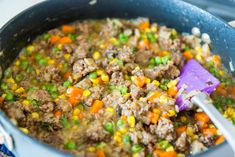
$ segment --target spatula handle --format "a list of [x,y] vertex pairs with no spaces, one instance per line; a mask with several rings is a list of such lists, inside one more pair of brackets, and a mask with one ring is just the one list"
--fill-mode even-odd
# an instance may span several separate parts
[[218,111],[211,102],[207,95],[208,94],[203,93],[199,93],[191,99],[193,103],[194,103],[204,110],[205,113],[209,116],[211,120],[216,126],[224,136],[229,144],[232,148],[235,153],[235,127],[233,124],[223,117],[221,113],[219,112]]

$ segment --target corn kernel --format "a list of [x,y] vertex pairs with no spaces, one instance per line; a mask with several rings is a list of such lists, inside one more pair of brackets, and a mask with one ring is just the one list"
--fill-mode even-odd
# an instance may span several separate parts
[[175,87],[177,83],[177,81],[175,80],[171,80],[173,81],[170,81],[167,85],[168,88]]
[[114,138],[114,140],[118,142],[118,143],[122,143],[122,139],[120,135],[116,135],[115,133]]
[[118,61],[118,59],[116,58],[112,58],[114,59],[110,60],[109,64],[112,64]]
[[185,116],[181,116],[180,118],[181,122],[186,122],[187,120],[187,118]]
[[224,71],[220,70],[219,73],[220,76],[224,76]]
[[33,119],[39,119],[39,114],[36,112],[32,112],[31,115]]
[[73,120],[79,120],[79,117],[76,115],[74,115],[70,118]]
[[158,87],[160,85],[159,81],[155,80],[153,80],[152,83],[156,86]]
[[166,150],[167,151],[165,152],[174,151],[174,147],[172,146],[171,146],[167,148]]
[[78,125],[74,125],[71,129],[73,131],[79,130],[78,129]]
[[134,132],[136,130],[133,128],[129,128],[129,129],[130,132]]
[[40,70],[38,69],[36,69],[36,74],[39,75],[40,74]]
[[197,54],[195,58],[199,61],[202,61],[202,59],[201,55]]
[[64,58],[67,60],[72,56],[69,54],[64,54]]
[[157,30],[157,26],[152,26],[151,29],[152,32],[156,32]]
[[22,104],[28,106],[30,104],[29,100],[23,100]]
[[108,40],[112,43],[118,42],[117,41],[117,39],[113,37]]
[[58,98],[63,99],[67,98],[66,97],[63,93],[62,95],[59,95]]
[[130,126],[130,127],[134,127],[135,125],[135,117],[133,116],[129,116],[127,119],[128,123]]
[[101,57],[101,56],[100,52],[96,51],[93,53],[93,59],[96,60],[100,59]]
[[97,75],[99,75],[99,76],[103,74],[105,74],[104,70],[99,70],[101,69],[97,70],[96,71]]
[[110,113],[114,114],[114,109],[112,107],[108,107],[108,109],[107,107],[105,111]]
[[165,104],[167,101],[167,97],[165,95],[161,95],[160,98],[160,104]]
[[139,157],[139,153],[135,153],[131,156],[134,157]]
[[147,100],[143,97],[141,97],[140,96],[139,101],[144,101]]
[[19,66],[20,65],[20,61],[18,59],[15,63],[16,66]]
[[60,51],[62,48],[62,44],[58,44],[57,47]]
[[99,84],[99,80],[97,79],[91,79],[90,77],[91,82],[94,84]]
[[186,134],[192,137],[194,134],[193,128],[191,127],[187,127],[186,133],[188,133]]
[[124,77],[125,80],[130,80],[130,77],[126,74]]
[[26,50],[29,52],[33,52],[35,48],[33,45],[28,45],[30,46],[27,46]]
[[153,110],[154,113],[160,114],[161,111],[159,109],[155,108]]
[[176,36],[177,35],[177,31],[174,29],[172,29],[171,32],[172,36]]
[[55,64],[55,61],[53,59],[49,59],[48,62],[49,65]]
[[83,91],[83,96],[87,97],[91,95],[91,94],[90,90],[87,89]]
[[24,92],[26,90],[22,87],[19,88],[14,91],[19,94],[20,93]]
[[8,95],[4,93],[4,94],[1,95],[2,98],[4,98]]
[[107,82],[109,81],[109,76],[107,74],[103,74],[102,76],[101,74],[101,79],[102,81]]
[[197,47],[194,49],[198,52],[196,53],[202,54],[202,52],[203,52],[201,47]]
[[19,128],[23,133],[28,134],[29,132],[30,131],[26,128],[19,127],[21,128]]
[[172,117],[176,115],[176,112],[173,110],[169,110],[167,114],[169,117]]
[[104,50],[105,46],[104,44],[100,44],[99,46],[102,50],[103,48]]
[[11,88],[14,92],[17,88],[17,84],[15,83],[11,85]]
[[127,129],[123,127],[119,130],[122,134],[125,134],[127,131]]
[[151,80],[150,78],[146,78],[145,80],[146,84],[150,84]]
[[73,112],[73,115],[76,116],[80,113],[80,109],[79,108],[75,108]]
[[96,151],[96,148],[92,146],[91,145],[88,149],[88,151],[92,152]]
[[128,98],[132,95],[130,93],[126,93],[124,96],[127,98]]
[[15,80],[11,77],[5,81],[9,82],[7,83],[15,83]]

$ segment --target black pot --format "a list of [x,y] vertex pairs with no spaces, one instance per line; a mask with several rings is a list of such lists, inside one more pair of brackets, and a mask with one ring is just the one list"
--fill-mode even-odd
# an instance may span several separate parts
[[[190,32],[193,26],[200,28],[201,32],[205,32],[210,35],[212,43],[212,51],[220,55],[225,66],[230,72],[234,74],[235,50],[235,30],[229,26],[223,21],[200,9],[184,2],[177,0],[97,0],[97,3],[92,5],[88,0],[52,0],[40,3],[26,10],[18,15],[1,28],[0,33],[0,73],[6,69],[17,56],[22,47],[23,47],[32,40],[35,36],[59,25],[79,19],[103,18],[110,17],[126,18],[147,17],[154,21],[176,28],[179,32]],[[49,157],[55,157],[70,156],[36,140],[25,135],[18,130],[9,120],[3,112],[0,112],[0,123],[2,124],[9,134],[13,136],[15,145],[15,155],[21,157],[40,157],[44,156]],[[233,155],[232,151],[226,142],[214,147],[195,156],[200,157],[219,157],[221,156],[232,157]]]

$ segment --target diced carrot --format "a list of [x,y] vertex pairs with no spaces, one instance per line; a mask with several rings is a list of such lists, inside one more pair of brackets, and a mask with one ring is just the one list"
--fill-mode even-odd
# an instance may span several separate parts
[[221,95],[227,95],[227,91],[225,89],[223,85],[219,85],[216,89],[216,93],[217,92]]
[[170,95],[172,97],[174,97],[177,93],[178,91],[177,87],[173,87],[169,88],[167,92],[169,96]]
[[150,121],[151,123],[156,124],[158,122],[159,118],[159,114],[158,113],[150,112],[149,111],[149,115]]
[[157,149],[153,152],[159,156],[157,157],[176,157],[177,155],[178,154],[174,151],[168,151],[168,152],[158,149]]
[[212,58],[214,63],[218,65],[221,63],[221,59],[219,55],[213,55],[213,57]]
[[146,82],[145,83],[145,78],[140,77],[136,77],[134,81],[135,84],[139,87],[143,87],[144,86]]
[[208,123],[201,121],[199,121],[198,124],[200,129],[202,130],[208,128]]
[[137,48],[140,49],[149,49],[150,47],[150,43],[148,39],[143,39],[145,40],[141,40],[138,44]]
[[63,25],[62,28],[62,32],[65,33],[74,33],[75,31],[75,27],[70,25]]
[[83,90],[80,88],[74,87],[70,87],[69,89],[68,87],[67,94],[69,98],[68,101],[74,106],[78,104],[80,101],[80,99],[83,93]]
[[98,112],[103,106],[103,102],[99,100],[95,100],[90,110],[91,113],[94,114]]
[[57,35],[53,35],[52,37],[51,35],[50,42],[50,43],[54,44],[60,41],[61,38]]
[[122,117],[122,121],[123,119],[126,123],[127,121],[127,116],[123,115]]
[[189,51],[184,51],[183,56],[188,60],[192,59],[193,57],[192,53]]
[[64,74],[64,78],[68,78],[67,79],[72,75],[71,72],[67,72]]
[[169,119],[169,115],[166,113],[164,113],[164,115],[163,113],[161,117],[168,119]]
[[215,144],[218,145],[222,143],[225,139],[224,136],[220,136],[220,137],[216,139]]
[[103,149],[98,149],[96,152],[96,156],[99,157],[105,157],[105,154]]
[[79,113],[78,115],[79,119],[80,119],[84,118],[84,114],[83,113]]
[[177,128],[176,127],[176,132],[178,136],[182,134],[182,133],[186,131],[187,127],[186,125],[182,126],[181,126]]
[[198,112],[196,113],[195,114],[195,118],[197,121],[201,121],[207,123],[210,121],[209,117],[203,112]]
[[145,21],[145,22],[140,23],[139,28],[140,30],[144,30],[150,27],[150,25],[149,21]]
[[203,134],[208,135],[213,135],[217,134],[217,129],[215,128],[206,128],[202,130]]
[[153,92],[147,99],[148,101],[153,102],[154,100],[155,99],[160,97],[162,95],[157,91]]
[[4,101],[4,98],[0,97],[0,103],[1,105]]
[[60,118],[62,114],[63,113],[59,110],[58,110],[54,112],[54,114],[56,118]]
[[72,43],[72,39],[68,37],[63,37],[60,39],[60,43],[63,44],[68,44]]

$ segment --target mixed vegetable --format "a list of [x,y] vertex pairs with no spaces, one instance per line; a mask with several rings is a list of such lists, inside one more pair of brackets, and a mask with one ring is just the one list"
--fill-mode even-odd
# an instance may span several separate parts
[[220,56],[211,54],[209,42],[201,39],[200,34],[180,34],[174,29],[161,26],[156,23],[150,23],[148,19],[140,18],[132,20],[113,19],[101,20],[90,20],[80,21],[51,30],[39,36],[29,45],[22,50],[19,56],[5,72],[1,85],[0,107],[19,128],[23,132],[55,147],[61,150],[69,152],[77,156],[81,155],[103,157],[107,156],[160,157],[183,157],[189,154],[194,154],[224,142],[224,137],[200,108],[195,108],[189,111],[179,111],[175,102],[175,98],[178,92],[177,85],[179,78],[180,70],[187,60],[195,59],[222,82],[211,96],[217,109],[235,125],[235,85],[233,79],[222,66]]

